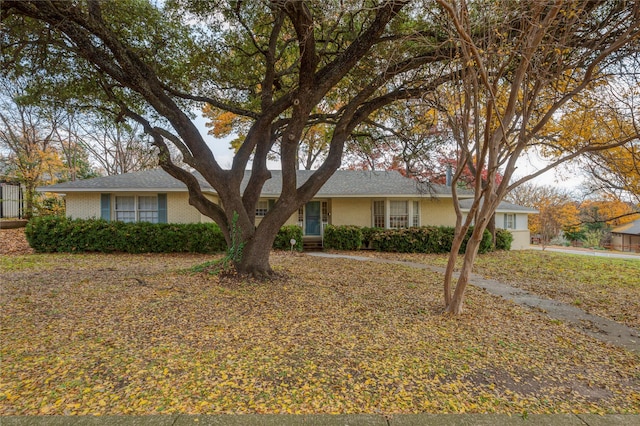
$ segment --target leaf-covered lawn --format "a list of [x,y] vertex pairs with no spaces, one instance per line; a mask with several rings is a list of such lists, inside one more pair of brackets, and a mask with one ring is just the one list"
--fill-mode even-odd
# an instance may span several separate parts
[[489,256],[480,256],[476,265],[477,272],[546,297],[574,305],[588,312],[606,317],[640,330],[640,259],[619,259],[585,256],[551,252],[519,251],[493,253]]
[[[497,252],[477,256],[474,268],[474,272],[545,297],[574,305],[590,313],[602,316],[640,330],[640,259],[619,259],[542,251],[525,250],[521,251]],[[423,263],[444,268],[447,262],[447,255],[396,254],[392,253],[355,252],[352,254],[372,256]],[[458,268],[461,264],[461,258],[458,258]]]
[[558,322],[502,301],[474,288],[469,289],[465,315],[458,318],[442,317],[440,276],[401,266],[315,258],[282,252],[271,257],[275,267],[289,278],[267,283],[221,283],[217,277],[187,272],[190,266],[210,259],[204,256],[120,255],[40,255],[4,257],[1,263],[1,327],[0,414],[258,413],[461,412],[536,413],[543,412],[640,412],[640,357],[582,335]]

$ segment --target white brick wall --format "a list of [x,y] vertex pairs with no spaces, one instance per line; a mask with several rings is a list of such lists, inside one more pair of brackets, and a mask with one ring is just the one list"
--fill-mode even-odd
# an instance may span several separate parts
[[167,193],[167,221],[170,223],[198,223],[202,221],[200,212],[194,207],[189,204],[188,199],[188,193]]
[[66,213],[67,217],[75,219],[83,219],[100,218],[100,193],[69,193],[65,195],[66,209]]

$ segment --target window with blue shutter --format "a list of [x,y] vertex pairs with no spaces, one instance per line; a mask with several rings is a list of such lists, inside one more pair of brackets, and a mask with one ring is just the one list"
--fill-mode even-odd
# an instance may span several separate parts
[[158,194],[157,198],[158,200],[158,223],[167,223],[168,219],[167,218],[167,194]]
[[107,193],[103,193],[100,197],[100,205],[101,219],[106,220],[111,220],[111,194]]

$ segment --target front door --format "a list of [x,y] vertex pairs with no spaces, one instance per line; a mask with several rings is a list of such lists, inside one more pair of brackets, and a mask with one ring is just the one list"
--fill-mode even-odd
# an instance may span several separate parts
[[310,235],[321,236],[321,203],[318,201],[310,201],[305,206],[305,235]]

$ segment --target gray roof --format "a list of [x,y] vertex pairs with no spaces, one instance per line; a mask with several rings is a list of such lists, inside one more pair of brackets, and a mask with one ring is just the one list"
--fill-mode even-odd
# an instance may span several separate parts
[[[368,171],[338,170],[334,174],[317,193],[316,197],[330,197],[413,196],[446,196],[451,194],[450,188],[443,185],[424,184],[405,177],[396,171]],[[56,184],[38,188],[39,191],[64,193],[73,192],[138,192],[165,191],[169,192],[186,191],[186,186],[161,169],[144,171]],[[280,194],[282,178],[281,170],[271,171],[272,177],[265,184],[262,191],[262,197],[276,197]],[[298,186],[302,185],[315,171],[302,170],[297,172]],[[197,173],[195,174],[205,192],[215,192],[211,186]],[[243,190],[248,182],[250,175],[250,171],[246,172],[243,181]],[[469,195],[469,191],[458,191],[463,195]]]
[[[413,179],[405,177],[397,171],[370,171],[348,170],[339,170],[334,173],[317,193],[315,197],[342,196],[359,197],[382,196],[434,196],[451,195],[451,189],[445,186],[421,183]],[[280,170],[271,172],[273,178],[266,182],[263,188],[262,195],[266,197],[271,196],[277,196],[281,190],[282,175]],[[315,172],[310,170],[301,170],[297,172],[298,186],[304,183]]]
[[[539,211],[535,209],[531,208],[510,203],[503,201],[499,205],[496,211],[502,213],[539,213]],[[459,204],[462,210],[470,210],[473,200],[471,199],[460,200]]]
[[[109,191],[120,192],[133,191],[140,192],[163,191],[173,192],[176,191],[186,191],[186,186],[181,181],[177,180],[161,169],[153,169],[144,171],[73,181],[65,182],[37,188],[39,191],[64,193],[71,192],[100,192]],[[203,190],[208,191],[212,191],[211,186],[203,179],[198,175]]]
[[612,231],[612,233],[631,235],[640,235],[640,219],[639,219],[632,222],[628,223],[615,228]]

